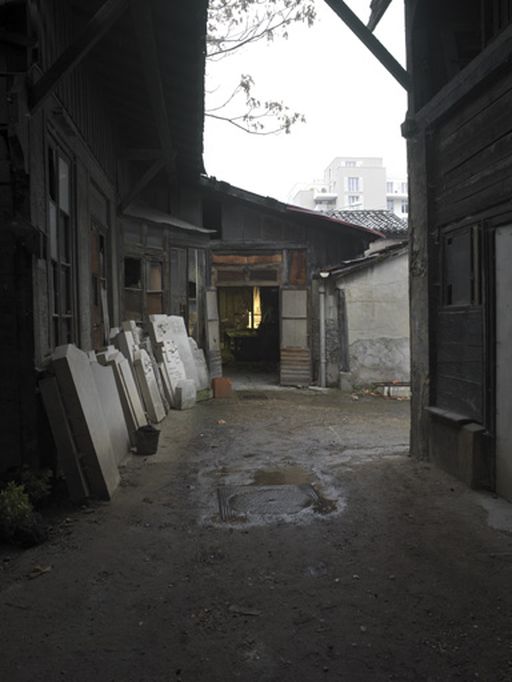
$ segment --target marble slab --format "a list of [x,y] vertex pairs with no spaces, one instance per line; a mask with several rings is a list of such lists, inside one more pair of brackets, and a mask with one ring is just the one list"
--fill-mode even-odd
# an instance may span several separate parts
[[196,400],[196,387],[194,381],[189,379],[179,380],[175,390],[175,408],[179,410],[185,410],[194,407]]
[[186,377],[193,380],[199,389],[199,381],[196,366],[188,338],[189,339],[183,318],[179,316],[155,315],[149,315],[149,328],[151,341],[155,345],[161,344],[165,341],[174,341],[185,369]]
[[111,365],[114,371],[114,375],[118,389],[128,429],[131,444],[135,446],[135,431],[148,423],[131,368],[128,361],[121,352],[114,350],[109,350],[97,354],[98,360],[100,364]]
[[167,391],[170,404],[173,408],[178,409],[176,399],[176,389],[179,382],[187,379],[186,372],[176,345],[173,341],[165,341],[159,345],[159,349],[161,357],[161,369]]
[[110,499],[120,481],[109,431],[105,419],[100,398],[87,354],[72,344],[58,346],[52,356],[52,364],[56,377],[58,386],[77,448],[82,455],[83,471],[91,493],[101,499]]
[[145,349],[139,349],[134,352],[133,362],[135,374],[142,393],[143,399],[150,419],[153,423],[157,423],[163,420],[166,414],[150,357]]
[[110,434],[111,441],[115,457],[117,466],[127,457],[130,447],[130,441],[127,424],[114,374],[113,366],[107,365],[100,365],[97,360],[96,355],[90,359],[93,375],[100,398],[105,418]]
[[210,388],[210,380],[208,368],[205,357],[204,351],[198,347],[197,342],[191,337],[188,338],[196,368],[198,380],[197,390],[204,390]]

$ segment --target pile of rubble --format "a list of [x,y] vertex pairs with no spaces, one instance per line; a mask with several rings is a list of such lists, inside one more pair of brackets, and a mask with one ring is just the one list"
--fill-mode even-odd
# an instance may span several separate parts
[[78,502],[90,497],[109,500],[120,482],[118,467],[137,443],[137,436],[144,427],[162,421],[170,408],[181,410],[193,407],[198,399],[210,397],[210,378],[204,354],[193,339],[188,337],[183,317],[152,314],[149,318],[148,335],[132,321],[125,321],[120,328],[111,329],[111,344],[101,352],[84,352],[72,344],[56,347],[48,374],[39,383],[41,393],[57,449],[59,462],[66,479],[71,499]]

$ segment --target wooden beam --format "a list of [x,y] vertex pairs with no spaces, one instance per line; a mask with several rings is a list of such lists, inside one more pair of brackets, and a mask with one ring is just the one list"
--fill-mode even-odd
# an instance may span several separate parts
[[392,0],[372,0],[371,6],[372,12],[367,26],[369,30],[373,32],[384,15],[390,4]]
[[105,34],[122,14],[128,5],[129,0],[106,0],[102,6],[90,20],[73,42],[59,57],[54,63],[32,87],[29,98],[29,105],[31,113],[35,112],[42,104],[46,98],[52,94],[62,78],[72,71],[83,59],[94,46]]
[[159,159],[153,163],[139,179],[121,201],[118,206],[118,213],[122,214],[129,205],[149,183],[164,167],[166,165],[164,159]]
[[395,79],[408,91],[410,87],[410,81],[409,74],[364,24],[343,0],[324,0],[331,8],[346,24],[374,55]]
[[169,124],[169,120],[161,76],[160,65],[155,37],[155,31],[153,23],[151,4],[145,0],[132,0],[132,12],[146,83],[160,143],[170,176],[175,174],[175,152]]

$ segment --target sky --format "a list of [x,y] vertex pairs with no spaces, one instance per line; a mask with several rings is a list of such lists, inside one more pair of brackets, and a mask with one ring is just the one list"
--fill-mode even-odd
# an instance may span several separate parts
[[[389,177],[406,177],[406,149],[399,130],[406,113],[406,92],[332,10],[321,0],[316,0],[318,18],[312,28],[301,25],[291,26],[288,38],[252,45],[219,62],[207,66],[206,90],[212,93],[206,97],[218,102],[242,74],[250,74],[255,82],[255,92],[263,99],[282,100],[294,111],[304,114],[307,123],[297,123],[288,134],[261,136],[248,134],[227,123],[206,117],[204,137],[204,162],[208,175],[253,192],[287,202],[294,185],[323,177],[324,170],[336,156],[382,156]],[[403,1],[394,0],[374,33],[397,59],[404,65],[405,39],[403,20]],[[366,23],[369,17],[370,0],[348,0],[349,7]]]

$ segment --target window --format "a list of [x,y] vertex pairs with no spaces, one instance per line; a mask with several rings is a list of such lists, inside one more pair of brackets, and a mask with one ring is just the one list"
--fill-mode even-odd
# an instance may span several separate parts
[[408,214],[408,201],[406,200],[402,200],[400,206],[400,212],[403,214]]
[[147,257],[125,257],[124,262],[124,318],[141,322],[145,315],[158,314],[163,313],[163,265],[162,261]]
[[401,185],[401,193],[406,194],[407,194],[408,190],[408,183],[406,182],[402,182]]
[[392,181],[388,181],[387,183],[386,181],[386,193],[388,194],[392,194],[394,191],[394,184]]
[[394,204],[394,200],[388,198],[387,201],[387,209],[392,212],[394,212],[395,209]]
[[346,160],[345,163],[345,167],[356,167],[356,162],[353,160]]
[[348,206],[356,207],[356,206],[360,208],[362,203],[360,200],[360,196],[358,195],[349,195],[347,199],[348,199]]
[[74,291],[73,287],[74,275],[73,259],[75,226],[72,209],[72,184],[70,159],[55,145],[51,144],[48,148],[48,163],[47,167],[48,179],[49,266],[50,274],[50,311],[52,323],[51,332],[51,347],[73,342],[75,336],[74,325]]
[[189,248],[188,253],[187,280],[187,314],[188,332],[200,345],[202,341],[202,318],[203,302],[202,297],[204,289],[205,255],[204,250]]
[[479,232],[477,226],[458,231],[446,235],[444,239],[444,266],[443,270],[444,276],[443,296],[445,305],[451,306],[476,305],[480,304],[480,263]]
[[359,177],[348,177],[347,187],[349,192],[358,192],[360,189],[360,181]]

